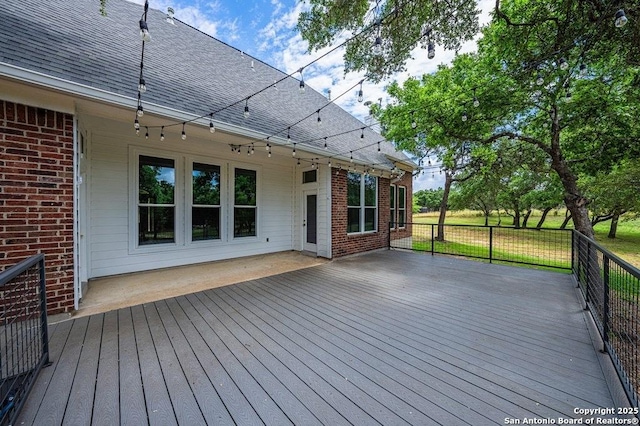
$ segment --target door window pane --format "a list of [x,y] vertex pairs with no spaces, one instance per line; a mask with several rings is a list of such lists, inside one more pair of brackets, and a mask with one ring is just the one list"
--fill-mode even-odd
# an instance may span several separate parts
[[220,239],[220,166],[198,163],[193,163],[192,178],[192,241],[215,239]]
[[234,237],[258,236],[256,227],[257,219],[257,174],[255,170],[235,169],[234,182]]

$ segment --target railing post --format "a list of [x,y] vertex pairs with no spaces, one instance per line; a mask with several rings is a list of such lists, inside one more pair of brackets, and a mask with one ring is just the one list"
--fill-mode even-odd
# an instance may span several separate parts
[[43,365],[49,365],[50,363],[49,357],[48,338],[47,310],[46,295],[45,266],[44,254],[38,262],[39,268],[40,281],[39,284],[40,293],[41,325],[42,345],[44,357],[44,361]]
[[388,228],[388,233],[387,242],[388,250],[392,249],[391,248],[391,235],[392,227],[392,223],[390,220]]
[[492,259],[493,243],[493,226],[489,226],[489,259],[490,263],[492,263]]
[[434,224],[431,224],[431,251],[432,257],[434,254]]
[[605,353],[607,352],[607,344],[609,340],[608,333],[609,335],[609,323],[608,319],[609,315],[609,291],[610,261],[609,257],[605,254],[603,254],[604,279],[604,283],[603,287],[604,291],[603,298],[603,347],[602,352]]

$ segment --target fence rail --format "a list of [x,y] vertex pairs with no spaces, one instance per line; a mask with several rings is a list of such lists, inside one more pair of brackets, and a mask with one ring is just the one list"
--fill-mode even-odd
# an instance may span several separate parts
[[0,357],[0,425],[10,424],[14,423],[41,368],[49,363],[46,303],[44,255],[38,254],[0,273]]
[[603,350],[609,354],[617,371],[619,378],[632,405],[638,408],[638,396],[640,392],[640,270],[634,267],[605,249],[594,241],[574,230],[500,227],[471,225],[447,225],[441,226],[434,224],[410,223],[411,236],[390,230],[389,248],[403,249],[483,259],[493,262],[508,262],[570,271],[575,278],[585,300],[585,308],[591,312],[604,343]]
[[591,239],[576,231],[573,234],[573,256],[572,269],[585,301],[585,309],[590,310],[604,343],[603,350],[610,355],[627,395],[634,406],[638,408],[640,387],[640,270],[634,267],[602,247]]
[[411,223],[412,236],[400,238],[394,237],[395,231],[391,229],[390,236],[390,247],[393,248],[461,256],[488,260],[490,262],[504,262],[546,267],[571,271],[571,230],[540,228],[520,228],[489,226],[465,225],[444,225],[417,223]]

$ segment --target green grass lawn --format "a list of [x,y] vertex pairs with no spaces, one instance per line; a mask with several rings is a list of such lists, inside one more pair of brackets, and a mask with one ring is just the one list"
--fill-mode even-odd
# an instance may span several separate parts
[[[616,238],[612,239],[607,237],[609,230],[610,222],[599,223],[594,227],[596,241],[609,250],[634,266],[640,268],[640,219],[627,220],[624,216],[619,223]],[[484,225],[484,218],[480,212],[472,211],[463,211],[459,212],[448,212],[445,224],[451,224]],[[548,228],[559,228],[564,219],[564,211],[549,213],[543,227]],[[438,212],[413,214],[413,222],[420,223],[437,223]],[[540,219],[540,212],[534,212],[529,219],[528,226],[534,227]],[[509,227],[512,223],[512,217],[502,215],[500,225]],[[495,214],[489,217],[489,225],[498,225],[500,218]],[[570,221],[568,227],[573,227]]]

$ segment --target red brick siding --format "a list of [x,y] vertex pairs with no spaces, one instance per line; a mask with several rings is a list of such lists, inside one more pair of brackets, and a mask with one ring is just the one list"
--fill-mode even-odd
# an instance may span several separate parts
[[386,178],[378,178],[378,231],[373,233],[359,234],[347,234],[347,170],[340,170],[336,173],[335,168],[332,173],[332,252],[332,257],[339,257],[352,254],[387,247],[388,242],[390,215],[389,205],[390,189],[389,191],[390,181]]
[[412,228],[411,224],[412,220],[412,173],[406,172],[403,177],[398,180],[391,183],[397,187],[403,186],[406,187],[406,224],[405,228],[400,229],[400,228],[392,230],[391,235],[392,240],[404,238],[412,236]]
[[47,307],[49,314],[67,312],[73,309],[74,296],[73,285],[73,224],[73,115],[37,108],[0,100],[0,244],[2,248],[0,255],[0,269],[5,269],[37,253],[45,253],[47,296]]

